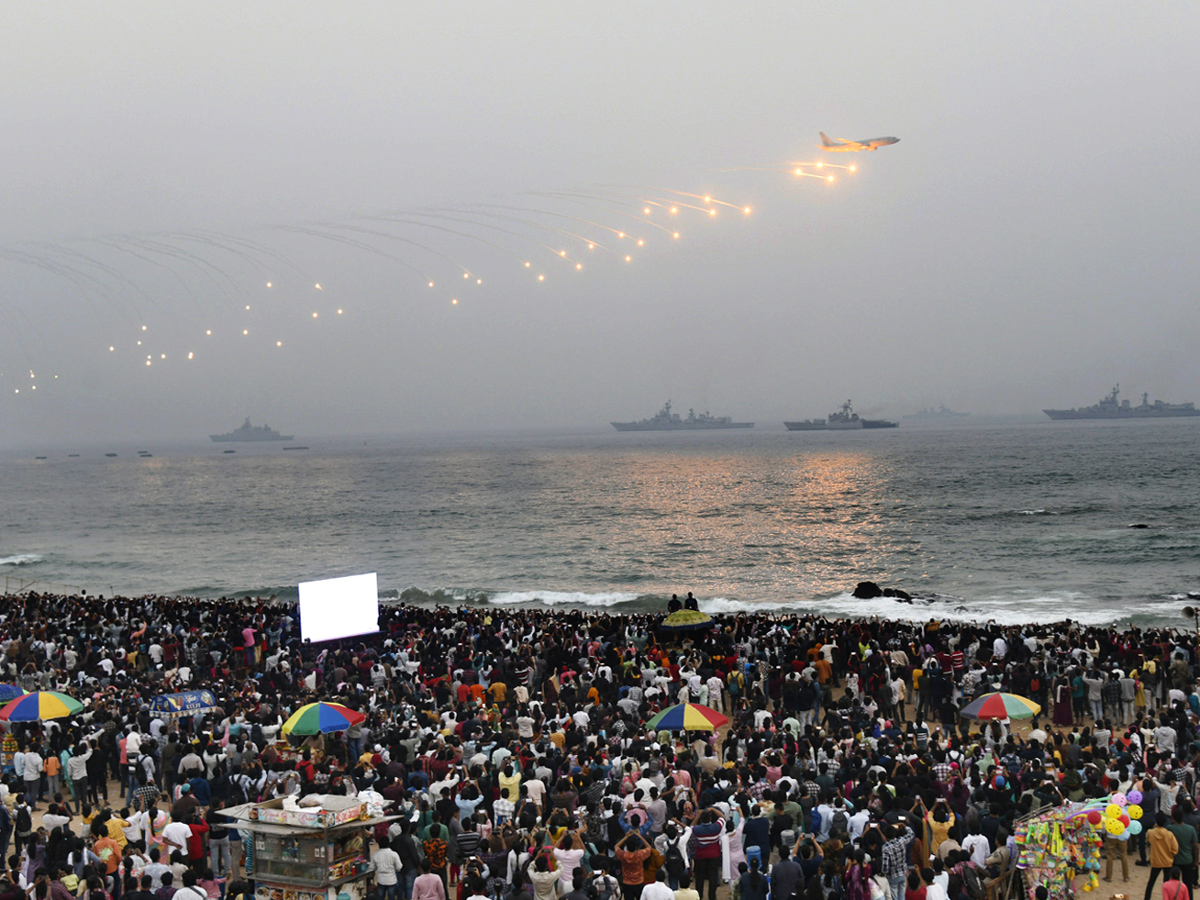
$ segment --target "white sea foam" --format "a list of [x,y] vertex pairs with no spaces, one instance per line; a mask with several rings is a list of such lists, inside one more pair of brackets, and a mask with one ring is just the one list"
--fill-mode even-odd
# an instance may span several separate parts
[[624,592],[602,592],[598,593],[539,591],[515,591],[499,593],[489,599],[491,603],[501,605],[512,605],[538,603],[553,607],[569,607],[573,606],[596,607],[609,607],[637,600],[640,594]]
[[[1081,594],[1069,592],[1037,597],[1015,598],[1010,597],[968,601],[953,597],[913,598],[911,603],[885,597],[866,600],[853,597],[848,591],[831,597],[790,602],[768,601],[749,601],[715,598],[699,601],[701,610],[714,614],[762,613],[788,613],[804,615],[824,615],[834,618],[876,618],[915,622],[923,622],[933,619],[963,622],[995,622],[1002,625],[1016,625],[1058,622],[1068,618],[1085,625],[1107,625],[1127,619],[1129,614],[1126,607],[1098,606]],[[1169,613],[1177,616],[1174,605],[1166,605],[1161,610],[1157,607],[1139,608],[1139,614],[1162,615]]]
[[721,597],[702,599],[697,602],[701,611],[711,614],[721,614],[734,615],[742,613],[760,613],[793,612],[811,610],[810,602],[804,601],[795,602],[775,601],[745,601]]
[[10,556],[0,557],[0,566],[22,566],[35,564],[42,561],[43,557],[37,554],[15,554]]

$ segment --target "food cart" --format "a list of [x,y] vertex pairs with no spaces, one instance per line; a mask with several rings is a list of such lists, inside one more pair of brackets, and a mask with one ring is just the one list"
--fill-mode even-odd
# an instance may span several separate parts
[[370,829],[395,817],[371,816],[365,802],[356,798],[330,795],[312,795],[320,805],[297,807],[282,800],[245,804],[222,811],[235,820],[234,827],[251,834],[253,847],[252,866],[256,900],[365,900],[370,879],[374,871],[367,852]]

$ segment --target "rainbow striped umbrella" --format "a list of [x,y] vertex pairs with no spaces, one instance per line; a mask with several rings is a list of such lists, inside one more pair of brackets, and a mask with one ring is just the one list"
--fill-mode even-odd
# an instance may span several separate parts
[[960,715],[967,718],[981,719],[1030,718],[1041,712],[1041,706],[1030,699],[1017,695],[1000,692],[992,692],[981,695],[961,710]]
[[314,702],[302,706],[293,713],[282,727],[283,734],[312,735],[342,731],[365,720],[365,715],[340,704],[325,702]]
[[0,709],[0,719],[16,722],[26,722],[66,717],[81,712],[84,707],[80,702],[65,694],[47,691],[41,691],[26,694],[10,701]]
[[709,707],[697,704],[686,703],[669,707],[659,712],[648,721],[647,726],[656,730],[665,730],[712,731],[728,723],[728,718]]

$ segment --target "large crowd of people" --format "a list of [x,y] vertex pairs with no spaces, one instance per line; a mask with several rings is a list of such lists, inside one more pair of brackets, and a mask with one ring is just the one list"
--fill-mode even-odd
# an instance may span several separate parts
[[[976,900],[1014,865],[1014,822],[1039,808],[1137,789],[1162,823],[1129,840],[1107,840],[1108,878],[1116,861],[1128,880],[1130,857],[1190,899],[1200,858],[1195,771],[1200,749],[1197,641],[1190,634],[1161,630],[890,621],[834,620],[797,614],[719,616],[694,631],[665,633],[660,616],[471,606],[455,609],[385,604],[377,634],[317,646],[302,641],[295,604],[234,600],[38,596],[6,597],[0,631],[2,682],[71,694],[85,710],[69,718],[5,724],[0,844],[7,866],[0,880],[0,900],[219,900],[254,896],[254,843],[222,810],[241,803],[308,794],[380,796],[397,818],[371,833],[374,890],[385,900],[717,900]],[[315,699],[334,700],[365,713],[365,721],[342,732],[288,739],[280,728],[292,710]],[[994,689],[1027,696],[1044,710],[1033,722],[978,721],[958,715],[971,698]],[[647,724],[657,711],[682,701],[708,706],[730,719],[726,728],[693,732],[654,730]],[[159,717],[149,703],[158,694],[204,687],[216,696],[218,709],[189,716]]]

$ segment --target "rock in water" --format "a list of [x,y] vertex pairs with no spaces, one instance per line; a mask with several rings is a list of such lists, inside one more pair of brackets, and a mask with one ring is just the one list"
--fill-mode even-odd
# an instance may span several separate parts
[[875,599],[883,596],[883,592],[877,584],[869,581],[858,583],[852,594],[853,597],[859,599]]

